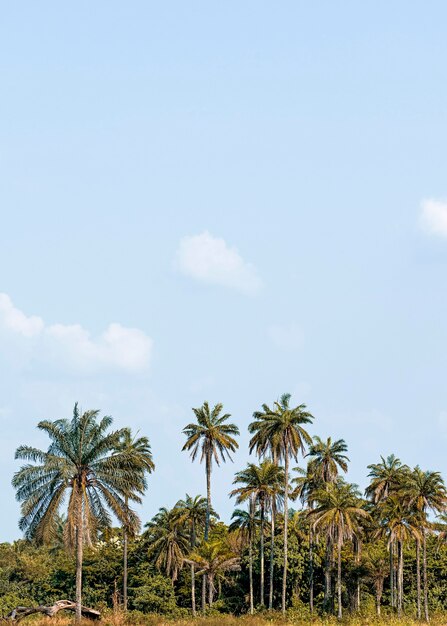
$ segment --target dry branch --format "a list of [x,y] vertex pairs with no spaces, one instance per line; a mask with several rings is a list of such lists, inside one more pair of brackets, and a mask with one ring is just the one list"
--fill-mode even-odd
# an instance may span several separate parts
[[[68,600],[59,600],[51,606],[23,607],[17,607],[14,609],[3,619],[9,622],[17,623],[28,616],[36,613],[40,613],[49,617],[52,617],[62,610],[76,611],[76,603]],[[100,612],[94,609],[82,606],[81,608],[82,616],[94,620],[98,620],[101,616]]]

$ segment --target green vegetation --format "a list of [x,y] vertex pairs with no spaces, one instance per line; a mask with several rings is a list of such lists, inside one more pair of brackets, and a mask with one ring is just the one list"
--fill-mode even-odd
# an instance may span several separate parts
[[[111,430],[112,420],[93,410],[80,414],[75,404],[72,420],[43,421],[37,426],[51,439],[46,452],[22,445],[15,455],[26,462],[12,480],[23,509],[19,525],[26,537],[12,544],[0,544],[0,612],[4,615],[17,605],[52,604],[56,599],[76,597],[78,622],[81,602],[104,611],[104,623],[160,624],[165,623],[234,624],[236,619],[251,626],[262,626],[274,620],[286,624],[330,624],[337,620],[352,624],[411,624],[413,619],[442,624],[447,605],[447,492],[440,473],[409,467],[392,455],[368,466],[369,483],[364,496],[341,476],[347,472],[349,460],[345,441],[311,437],[307,429],[314,419],[304,405],[293,406],[287,393],[271,406],[264,404],[249,426],[250,448],[260,459],[235,473],[232,493],[236,506],[230,526],[220,521],[211,504],[211,470],[238,448],[238,429],[220,404],[192,409],[196,420],[185,427],[186,442],[183,449],[205,464],[207,497],[185,495],[171,510],[163,507],[143,528],[132,506],[141,499],[147,487],[147,476],[155,470],[148,438],[132,436],[130,429]],[[308,461],[305,467],[290,466],[300,458]],[[197,617],[198,593],[203,617]]]

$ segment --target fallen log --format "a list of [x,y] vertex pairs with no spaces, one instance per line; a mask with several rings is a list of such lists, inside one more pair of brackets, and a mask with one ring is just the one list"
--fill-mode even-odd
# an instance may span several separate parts
[[[9,622],[17,623],[28,616],[36,613],[40,613],[49,617],[52,617],[62,610],[76,611],[76,603],[68,600],[60,600],[49,606],[25,607],[17,607],[14,609],[3,619]],[[101,616],[100,612],[94,609],[83,606],[81,606],[81,612],[83,617],[94,620],[99,620]]]

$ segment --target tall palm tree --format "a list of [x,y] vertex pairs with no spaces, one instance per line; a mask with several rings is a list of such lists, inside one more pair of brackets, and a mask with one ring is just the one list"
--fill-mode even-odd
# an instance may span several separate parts
[[232,460],[230,453],[234,451],[239,447],[235,437],[239,435],[239,430],[237,426],[231,423],[227,423],[231,415],[227,414],[221,415],[224,406],[219,402],[212,410],[206,401],[201,407],[192,409],[198,422],[189,424],[182,430],[187,438],[182,450],[190,451],[192,460],[195,461],[200,451],[200,462],[205,461],[207,490],[207,511],[205,524],[204,539],[208,541],[210,524],[211,506],[211,475],[213,458],[218,466],[221,461]]
[[[388,546],[397,545],[397,591],[396,600],[398,617],[402,617],[403,605],[403,566],[404,544],[411,539],[420,539],[420,520],[409,508],[404,501],[401,494],[397,491],[392,493],[384,500],[377,505],[375,509],[375,515],[378,525],[375,536],[388,539]],[[394,566],[390,563],[391,568]]]
[[389,573],[389,562],[386,555],[386,548],[379,542],[370,546],[366,557],[366,571],[368,579],[371,581],[374,587],[376,599],[376,614],[378,618],[380,618],[381,612],[381,602],[383,591],[384,582]]
[[[324,441],[316,435],[306,457],[310,457],[307,474],[313,477],[312,481],[314,489],[318,484],[321,488],[328,484],[335,483],[339,477],[339,470],[347,472],[349,459],[345,453],[347,452],[347,445],[343,439],[332,441],[331,436]],[[326,609],[332,603],[331,599],[332,595],[332,562],[333,548],[330,537],[328,536],[326,553],[325,576],[324,603]],[[311,602],[311,611],[313,608],[313,555],[312,544],[313,540],[312,529],[310,533],[311,555],[311,565],[310,569],[312,576],[310,588]],[[312,487],[310,483],[307,488]]]
[[270,498],[270,556],[269,579],[269,595],[268,606],[269,610],[273,610],[274,579],[275,549],[275,535],[276,517],[277,513],[283,505],[284,497],[284,490],[282,484],[278,484],[275,488]]
[[[195,550],[197,543],[197,533],[204,528],[206,519],[207,509],[207,502],[206,498],[199,496],[192,497],[186,494],[186,499],[178,501],[174,508],[176,513],[178,522],[186,526],[189,532],[190,542],[190,546],[191,552]],[[191,600],[193,617],[196,615],[195,577],[195,566],[191,563]],[[211,516],[218,517],[212,508],[211,510]]]
[[253,414],[254,420],[249,426],[249,431],[252,435],[250,442],[250,453],[254,450],[261,456],[271,453],[273,460],[280,459],[284,461],[284,550],[282,596],[282,612],[286,612],[286,600],[288,557],[288,545],[287,536],[289,484],[289,464],[290,458],[297,460],[299,452],[304,455],[306,444],[310,445],[313,441],[303,425],[312,423],[313,417],[307,410],[304,404],[294,407],[290,406],[291,394],[283,394],[279,401],[275,402],[271,409],[267,404],[262,405],[262,410]]
[[253,539],[260,521],[256,509],[254,499],[252,496],[249,500],[249,510],[235,509],[232,515],[232,522],[229,528],[230,532],[234,532],[237,530],[245,536],[248,544],[249,552],[249,606],[250,614],[253,614],[254,610],[253,576]]
[[342,620],[342,595],[341,578],[342,574],[341,561],[341,552],[344,541],[360,535],[361,531],[361,521],[369,517],[368,513],[362,506],[357,488],[353,485],[344,483],[341,479],[336,483],[330,483],[316,495],[317,507],[308,514],[313,517],[313,523],[316,530],[323,530],[330,539],[332,544],[337,543],[337,585],[338,607],[338,618]]
[[236,496],[238,504],[244,502],[249,499],[253,499],[259,506],[260,514],[260,605],[264,606],[264,547],[265,525],[265,513],[273,498],[276,497],[284,481],[284,469],[268,459],[264,459],[259,466],[250,462],[245,469],[236,473],[233,484],[238,484],[243,486],[238,487],[230,492],[230,496]]
[[112,521],[108,508],[129,529],[136,530],[139,526],[139,519],[125,502],[140,502],[145,486],[142,473],[133,456],[126,451],[116,452],[124,435],[124,430],[109,431],[113,420],[108,415],[99,419],[99,410],[87,411],[81,414],[75,403],[72,420],[40,421],[37,427],[49,436],[51,442],[46,452],[30,446],[20,446],[16,452],[16,458],[28,461],[15,475],[12,482],[17,491],[16,497],[21,503],[22,516],[18,525],[27,538],[45,542],[51,540],[64,500],[68,494],[67,519],[65,526],[65,539],[68,546],[74,548],[76,553],[76,620],[81,620],[83,547],[86,542],[90,544],[100,528],[109,527]]
[[[148,437],[142,437],[132,436],[131,429],[125,428],[119,445],[117,448],[116,453],[124,452],[132,456],[133,462],[135,466],[135,470],[140,472],[142,482],[146,488],[146,474],[152,473],[155,468],[150,444]],[[124,611],[127,611],[128,597],[128,538],[133,529],[123,526],[123,605]],[[126,495],[125,500],[126,507],[128,504],[128,500]]]
[[[232,461],[231,454],[239,447],[235,437],[239,435],[239,429],[235,424],[227,423],[231,414],[222,414],[223,406],[220,402],[211,409],[207,401],[201,407],[192,409],[198,422],[188,424],[183,431],[187,438],[182,450],[189,450],[193,462],[200,453],[200,462],[205,461],[207,492],[207,508],[204,532],[204,540],[208,542],[210,525],[211,507],[211,475],[213,458],[218,466],[221,460],[225,462],[228,458]],[[202,580],[202,610],[205,611],[205,590],[207,577],[205,573]]]
[[[306,469],[299,467],[293,469],[298,475],[290,481],[295,485],[291,494],[293,500],[299,499],[302,505],[307,507],[307,511],[311,511],[314,507],[315,501],[315,495],[319,490],[325,487],[319,475],[315,475],[315,467],[309,462]],[[314,608],[314,535],[312,523],[309,528],[309,608],[312,615]],[[328,597],[327,593],[328,587],[328,576],[325,572],[325,599],[324,604],[326,605],[328,601]]]
[[[402,489],[402,494],[407,504],[410,508],[414,508],[416,515],[419,514],[420,526],[419,530],[422,537],[423,567],[423,582],[424,614],[425,620],[429,622],[427,571],[426,536],[427,522],[427,512],[440,513],[446,510],[447,500],[447,491],[443,480],[439,472],[429,471],[422,471],[420,467],[416,466],[413,471],[408,473]],[[420,575],[418,576],[418,616],[420,619]],[[418,551],[417,566],[419,571],[419,549]],[[417,537],[417,548],[421,543]]]
[[316,478],[325,483],[331,483],[336,482],[339,474],[339,468],[346,474],[348,467],[349,459],[345,453],[347,450],[347,445],[343,439],[333,441],[330,436],[325,442],[319,436],[314,436],[312,445],[309,447],[308,456],[312,465],[312,472]]
[[367,465],[369,472],[368,476],[371,480],[365,491],[366,496],[375,504],[383,501],[393,492],[401,488],[402,484],[402,473],[408,469],[393,453],[385,459],[382,455],[379,463]]
[[185,561],[190,564],[194,564],[198,570],[197,575],[206,575],[208,582],[208,602],[211,609],[215,592],[215,580],[218,575],[228,571],[238,571],[240,568],[240,557],[232,551],[225,541],[219,540],[204,542],[195,552],[191,553]]
[[[370,482],[365,491],[365,495],[376,505],[385,501],[389,496],[394,494],[401,489],[405,476],[409,469],[407,466],[402,464],[400,460],[394,454],[390,454],[386,459],[381,455],[381,462],[368,465]],[[394,542],[392,539],[389,543],[390,573],[390,584],[391,606],[396,607],[395,580],[394,549]]]
[[162,507],[159,511],[146,526],[147,528],[145,535],[149,543],[148,556],[152,558],[157,569],[161,570],[175,582],[182,567],[189,549],[188,537],[181,524],[176,510]]

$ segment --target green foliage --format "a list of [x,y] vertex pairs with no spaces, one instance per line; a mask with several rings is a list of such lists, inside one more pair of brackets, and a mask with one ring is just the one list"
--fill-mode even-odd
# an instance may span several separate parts
[[171,582],[161,575],[150,576],[146,581],[146,584],[133,590],[132,604],[134,608],[145,613],[172,614],[176,613],[177,607],[174,589]]

